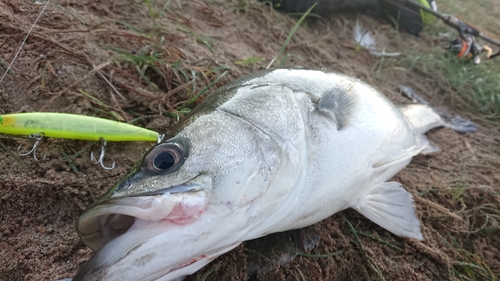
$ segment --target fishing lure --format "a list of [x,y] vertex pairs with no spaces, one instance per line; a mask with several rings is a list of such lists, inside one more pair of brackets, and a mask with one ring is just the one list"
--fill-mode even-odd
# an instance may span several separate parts
[[18,114],[0,115],[0,133],[18,135],[28,135],[43,132],[44,136],[58,138],[86,140],[99,140],[102,138],[108,141],[157,141],[159,134],[153,131],[128,124],[101,118],[72,114],[60,113],[16,113]]
[[[104,169],[112,169],[114,166],[114,162],[111,168],[105,167],[102,162],[104,155],[104,151],[107,141],[161,141],[162,135],[150,130],[128,124],[100,118],[73,114],[59,113],[16,113],[18,114],[0,115],[0,133],[15,135],[29,135],[36,139],[33,149],[25,155],[29,154],[33,152],[36,160],[35,150],[43,137],[48,137],[68,139],[91,140],[97,141],[104,140],[104,143],[101,149],[101,154],[98,161]],[[91,157],[94,160],[93,154]]]

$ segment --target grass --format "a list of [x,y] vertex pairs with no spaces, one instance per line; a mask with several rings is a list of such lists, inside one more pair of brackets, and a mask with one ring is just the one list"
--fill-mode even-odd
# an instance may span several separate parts
[[51,64],[53,64],[49,61],[46,63],[45,63],[43,68],[42,69],[40,76],[40,86],[42,90],[45,89],[46,81],[46,77],[47,69],[52,67]]
[[[186,101],[181,101],[175,104],[166,105],[169,109],[167,115],[173,117],[178,118],[179,114],[184,114],[189,112],[188,106],[195,102],[222,79],[227,73],[228,66],[217,66],[213,67],[199,66],[192,66],[189,61],[183,59],[172,61],[172,57],[169,50],[166,49],[163,37],[153,45],[146,45],[139,51],[135,53],[128,52],[117,48],[111,48],[109,49],[117,53],[117,64],[120,69],[123,64],[127,65],[139,75],[140,79],[146,83],[153,91],[163,95],[164,99],[175,94],[188,97]],[[198,91],[198,87],[203,86],[204,83],[209,84]],[[207,45],[213,52],[212,46]]]
[[447,239],[441,237],[442,241],[451,249],[453,249],[456,256],[456,260],[451,262],[451,271],[454,277],[460,280],[483,280],[485,281],[490,280],[492,281],[499,280],[491,270],[485,261],[484,258],[467,250],[452,236],[449,233]]
[[28,169],[27,167],[18,156],[19,155],[15,153],[11,150],[4,144],[0,141],[0,147],[4,149],[25,171],[28,171]]
[[404,71],[415,71],[424,75],[438,82],[440,87],[450,94],[449,97],[451,104],[461,109],[465,109],[471,112],[478,113],[485,119],[497,122],[500,121],[500,65],[497,61],[486,61],[479,65],[475,65],[467,61],[459,60],[445,52],[441,47],[431,47],[430,52],[424,53],[408,50],[404,56],[387,58],[381,57],[372,68],[375,77],[379,77],[381,72],[389,70]]
[[79,172],[78,168],[76,166],[73,162],[71,157],[66,153],[62,147],[58,147],[59,152],[60,152],[63,157],[67,162],[71,168],[74,172],[76,174],[80,173]]
[[109,48],[118,54],[118,58],[122,60],[131,64],[135,69],[141,78],[150,86],[155,90],[161,91],[159,87],[148,78],[145,73],[149,69],[151,69],[165,80],[165,76],[158,66],[162,64],[161,59],[162,54],[158,51],[161,43],[159,43],[155,48],[149,45],[144,46],[141,50],[136,53],[129,52],[115,48]]
[[458,60],[454,57],[448,55],[441,49],[433,48],[429,54],[412,55],[407,58],[407,63],[411,66],[410,69],[415,69],[439,80],[442,88],[450,89],[453,94],[452,98],[459,104],[473,112],[478,112],[488,119],[496,121],[500,121],[500,82],[500,66],[494,65],[488,62],[481,65],[475,65],[464,61]]
[[500,233],[500,228],[498,224],[500,220],[500,201],[494,199],[499,197],[500,193],[487,188],[475,185],[471,183],[465,174],[467,167],[463,167],[464,170],[461,174],[459,178],[448,183],[449,190],[436,189],[432,192],[441,194],[440,199],[446,201],[441,203],[449,208],[454,208],[454,212],[458,213],[463,219],[468,221],[466,233],[471,239],[482,237],[498,239],[496,233]]
[[[486,60],[483,56],[481,65],[476,65],[465,63],[454,58],[447,58],[442,55],[436,57],[435,63],[428,66],[436,68],[435,72],[442,71],[442,76],[457,92],[465,102],[472,105],[471,110],[484,114],[486,118],[495,121],[500,121],[500,66],[498,58],[491,60]],[[471,1],[459,0],[455,1],[449,0],[442,0],[440,3],[443,12],[453,14],[469,23],[498,41],[500,26],[500,22],[494,8],[495,2],[486,0]],[[436,29],[441,28],[450,31],[448,27],[438,21]],[[494,49],[494,53],[499,51],[500,46],[491,46],[491,44],[487,44]],[[477,39],[480,44],[484,44],[485,40]],[[455,34],[457,34],[455,30],[450,30]],[[495,31],[491,35],[489,31]]]
[[218,268],[216,267],[211,267],[210,269],[198,278],[198,281],[203,281],[207,279],[209,275],[215,272]]
[[217,78],[208,85],[197,94],[187,101],[179,110],[181,110],[185,109],[197,100],[211,88],[225,76],[228,72],[229,71],[224,71],[223,73],[217,76]]
[[365,261],[369,266],[376,274],[380,280],[386,280],[383,274],[377,264],[369,255],[364,249],[358,234],[358,232],[348,219],[344,216],[342,215],[343,220],[344,220],[348,227],[354,238],[354,242],[358,247],[361,252],[362,256]]
[[397,243],[389,241],[380,237],[372,235],[372,234],[366,232],[360,231],[359,230],[358,234],[372,239],[383,244],[401,252],[403,252],[402,245],[397,245]]
[[262,57],[250,57],[252,58],[248,58],[238,61],[237,61],[233,63],[237,65],[252,66],[257,64],[260,65],[261,62],[265,62],[266,59]]
[[202,44],[208,48],[212,54],[214,54],[216,53],[214,49],[210,43],[210,41],[213,41],[213,39],[208,37],[199,35],[192,31],[182,30],[184,32],[196,38],[197,42],[201,43]]
[[314,3],[299,19],[293,27],[290,32],[283,44],[276,58],[277,62],[278,61],[278,67],[282,67],[289,56],[288,55],[284,56],[283,55],[284,52],[296,31],[305,19],[311,12],[317,4],[318,3]]
[[[381,57],[372,69],[373,76],[378,77],[382,71],[392,70],[416,72],[426,76],[433,80],[438,81],[439,87],[447,92],[451,105],[474,113],[479,113],[481,118],[495,122],[500,121],[500,67],[499,58],[488,60],[482,55],[480,64],[476,65],[469,61],[461,60],[446,52],[443,48],[450,40],[440,37],[440,34],[448,33],[453,39],[458,37],[458,32],[438,19],[433,23],[425,27],[420,38],[414,38],[405,34],[395,33],[392,28],[387,31],[388,35],[393,38],[399,49],[404,51],[402,56],[389,58]],[[500,21],[495,13],[494,2],[487,0],[470,1],[462,0],[440,0],[438,4],[440,12],[453,15],[469,23],[498,41],[500,26]],[[414,45],[407,43],[416,40],[420,41],[419,45],[426,46],[428,51],[417,50]],[[492,46],[488,42],[487,45],[493,48],[493,53],[500,51],[500,46]],[[483,40],[476,38],[480,45],[485,44]]]
[[343,252],[343,249],[340,250],[333,253],[325,254],[309,254],[301,252],[296,252],[295,254],[299,255],[297,256],[302,256],[316,259],[327,258],[339,255],[340,254]]
[[440,194],[441,204],[450,208],[454,208],[456,213],[465,221],[461,224],[464,228],[455,229],[449,228],[445,231],[436,233],[447,250],[450,261],[449,264],[452,277],[458,280],[500,280],[495,274],[489,266],[487,257],[482,252],[488,249],[477,247],[476,242],[483,243],[489,240],[488,244],[496,245],[500,244],[500,229],[498,223],[500,220],[500,204],[498,200],[499,193],[485,188],[472,186],[468,181],[462,177],[453,182],[449,183],[450,189],[446,190],[436,189],[431,192]]
[[75,13],[74,13],[60,5],[56,4],[51,4],[49,5],[57,8],[68,14],[79,21],[82,25],[88,26],[89,24],[85,22]]
[[0,59],[0,66],[2,66],[2,68],[7,70],[7,73],[11,75],[15,74],[13,70],[9,68],[8,70],[8,66],[9,64],[4,61],[5,60]]

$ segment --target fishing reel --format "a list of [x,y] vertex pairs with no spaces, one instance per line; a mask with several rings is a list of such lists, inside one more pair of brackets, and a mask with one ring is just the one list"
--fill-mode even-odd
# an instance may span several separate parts
[[[486,45],[481,46],[476,42],[475,37],[481,38],[482,39],[496,47],[500,48],[500,41],[494,39],[488,36],[477,28],[458,18],[457,17],[439,12],[431,7],[425,6],[414,0],[402,0],[406,5],[430,14],[442,20],[444,23],[458,31],[460,37],[458,39],[451,41],[447,49],[451,53],[460,59],[464,58],[476,64],[480,64],[480,55],[484,52],[486,52],[486,58],[491,59],[500,55],[500,51],[499,51],[492,55],[492,49]],[[384,0],[397,5],[393,0]],[[405,8],[406,6],[398,5],[401,9]]]
[[485,45],[481,46],[476,42],[474,36],[470,35],[464,35],[452,41],[450,41],[448,46],[446,50],[459,59],[463,59],[471,61],[475,64],[479,64],[481,60],[480,55],[486,51],[486,58],[488,59],[492,58],[492,50],[489,46]]

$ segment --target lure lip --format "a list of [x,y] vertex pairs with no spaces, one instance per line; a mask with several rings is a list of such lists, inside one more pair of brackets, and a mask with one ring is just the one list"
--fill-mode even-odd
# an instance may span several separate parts
[[159,190],[143,193],[133,196],[111,199],[101,202],[85,211],[78,219],[77,227],[77,231],[84,244],[93,250],[97,251],[109,242],[129,231],[138,229],[158,227],[167,222],[180,225],[189,223],[197,219],[204,211],[210,198],[211,180],[205,176],[198,176],[193,179],[183,184],[166,188]]

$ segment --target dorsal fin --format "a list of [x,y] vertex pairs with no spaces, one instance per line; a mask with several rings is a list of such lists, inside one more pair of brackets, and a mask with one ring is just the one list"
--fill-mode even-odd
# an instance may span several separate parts
[[326,91],[322,96],[316,106],[316,110],[321,113],[326,115],[332,118],[337,125],[337,129],[340,130],[348,125],[353,114],[355,110],[356,102],[354,95],[350,94],[354,86],[353,83],[344,84],[343,82],[338,85],[334,86]]

